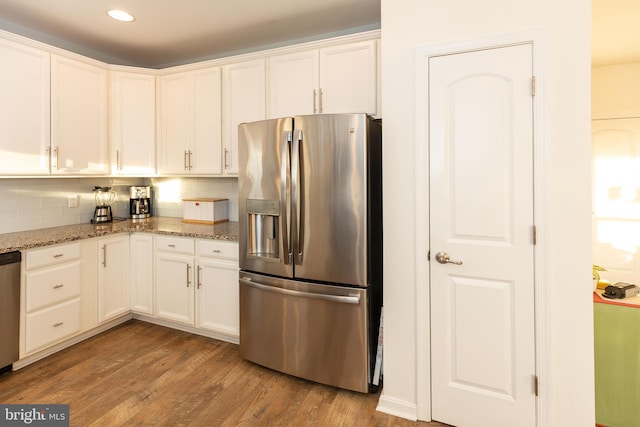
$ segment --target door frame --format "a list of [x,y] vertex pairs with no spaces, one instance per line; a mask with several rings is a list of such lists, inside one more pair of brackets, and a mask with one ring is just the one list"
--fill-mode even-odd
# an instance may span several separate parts
[[431,420],[431,363],[430,358],[431,346],[430,323],[430,269],[428,259],[430,237],[429,230],[430,211],[429,200],[429,61],[431,57],[531,43],[533,50],[533,73],[536,78],[536,91],[533,100],[533,123],[534,223],[537,229],[537,242],[534,248],[534,281],[536,372],[539,380],[536,412],[537,426],[550,425],[550,389],[549,385],[550,359],[548,342],[551,335],[551,323],[547,320],[550,307],[548,285],[549,264],[548,253],[548,213],[549,129],[547,114],[547,87],[546,80],[548,40],[547,31],[542,29],[534,30],[443,44],[428,45],[416,48],[414,55],[415,67],[415,143],[414,147],[415,171],[415,211],[416,237],[415,241],[416,313],[416,417],[421,420]]

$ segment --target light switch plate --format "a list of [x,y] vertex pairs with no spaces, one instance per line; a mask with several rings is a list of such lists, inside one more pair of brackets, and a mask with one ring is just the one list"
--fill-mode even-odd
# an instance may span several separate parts
[[79,204],[79,195],[69,195],[68,198],[68,207],[71,208],[77,208]]

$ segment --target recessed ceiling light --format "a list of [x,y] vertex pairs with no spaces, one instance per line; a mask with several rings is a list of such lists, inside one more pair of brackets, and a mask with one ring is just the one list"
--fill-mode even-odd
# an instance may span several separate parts
[[135,20],[135,19],[132,15],[125,11],[119,10],[110,10],[106,13],[112,18],[121,21],[126,22],[130,22]]

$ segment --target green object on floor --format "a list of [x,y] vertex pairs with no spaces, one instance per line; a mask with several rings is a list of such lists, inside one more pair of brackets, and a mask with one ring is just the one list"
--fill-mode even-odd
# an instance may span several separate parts
[[618,427],[629,427],[640,426],[640,308],[598,303],[594,303],[595,382],[596,412],[596,422],[605,426]]

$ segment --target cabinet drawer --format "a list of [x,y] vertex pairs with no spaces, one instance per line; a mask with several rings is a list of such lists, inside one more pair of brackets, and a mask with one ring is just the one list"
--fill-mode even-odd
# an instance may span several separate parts
[[61,340],[80,331],[80,320],[81,308],[80,297],[72,300],[26,315],[26,329],[25,352],[29,353],[40,348]]
[[25,266],[26,270],[30,270],[44,266],[56,264],[75,259],[79,259],[81,255],[81,245],[79,241],[74,243],[62,245],[27,251],[26,254],[26,262]]
[[228,242],[208,240],[198,240],[198,255],[202,257],[211,257],[216,258],[238,260],[238,254],[239,248],[237,243],[233,242]]
[[156,236],[156,250],[165,252],[185,254],[190,255],[194,255],[194,243],[193,239],[185,238],[172,237],[162,236]]
[[81,261],[79,260],[57,266],[26,273],[26,311],[29,313],[43,307],[57,303],[80,295],[81,283]]

